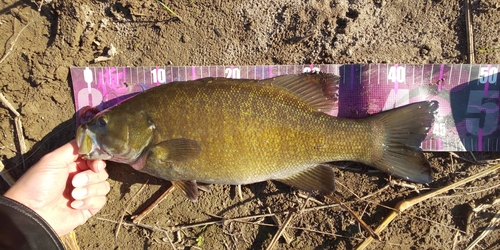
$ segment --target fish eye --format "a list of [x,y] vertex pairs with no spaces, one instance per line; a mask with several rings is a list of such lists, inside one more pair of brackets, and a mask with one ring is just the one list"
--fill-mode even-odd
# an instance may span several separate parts
[[103,117],[99,117],[97,121],[98,122],[96,122],[99,127],[103,127],[106,126],[106,121]]

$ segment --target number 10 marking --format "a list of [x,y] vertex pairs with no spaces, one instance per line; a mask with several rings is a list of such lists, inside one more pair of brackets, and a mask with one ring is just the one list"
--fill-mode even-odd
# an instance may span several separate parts
[[160,84],[166,83],[166,74],[164,69],[160,68],[161,69],[155,69],[151,71],[152,78],[152,82],[155,83],[162,83]]

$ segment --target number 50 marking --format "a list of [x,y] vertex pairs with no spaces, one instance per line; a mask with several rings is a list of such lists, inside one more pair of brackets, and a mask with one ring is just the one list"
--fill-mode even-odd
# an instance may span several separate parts
[[477,118],[466,118],[466,125],[467,129],[471,134],[478,135],[480,129],[482,129],[482,134],[487,135],[492,134],[497,128],[498,124],[499,110],[498,103],[493,100],[498,100],[499,95],[499,91],[492,91],[488,92],[487,96],[484,96],[484,91],[480,90],[471,90],[469,96],[469,100],[467,109],[467,113],[481,113],[483,117]]
[[479,78],[480,76],[479,82],[482,84],[486,84],[486,82],[489,82],[491,84],[496,84],[497,79],[498,69],[497,67],[480,67]]

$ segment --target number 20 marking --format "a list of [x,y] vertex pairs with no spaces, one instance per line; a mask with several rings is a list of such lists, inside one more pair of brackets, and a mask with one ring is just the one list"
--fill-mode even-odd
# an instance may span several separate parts
[[238,68],[226,68],[224,74],[225,72],[225,77],[227,78],[240,79],[240,69]]
[[304,73],[316,73],[320,72],[320,68],[318,67],[313,67],[312,69],[309,67],[304,67],[302,71]]

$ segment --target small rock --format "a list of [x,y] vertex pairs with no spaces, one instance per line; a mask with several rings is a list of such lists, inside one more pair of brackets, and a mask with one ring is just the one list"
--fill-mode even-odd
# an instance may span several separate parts
[[55,72],[55,78],[59,80],[66,80],[68,76],[69,70],[68,68],[64,66],[61,66],[57,68]]
[[420,48],[420,52],[421,56],[427,56],[429,55],[431,50],[429,46],[428,45],[424,45]]
[[189,43],[191,41],[191,37],[189,35],[183,34],[181,37],[181,42],[185,43]]
[[18,9],[17,8],[13,8],[12,10],[11,8],[11,14],[18,19],[24,24],[25,24],[29,21],[29,17],[24,13]]
[[117,50],[113,44],[110,44],[109,49],[107,53],[108,56],[111,57],[115,56],[117,54]]
[[348,56],[352,56],[353,54],[352,50],[350,48],[346,50],[346,55]]

